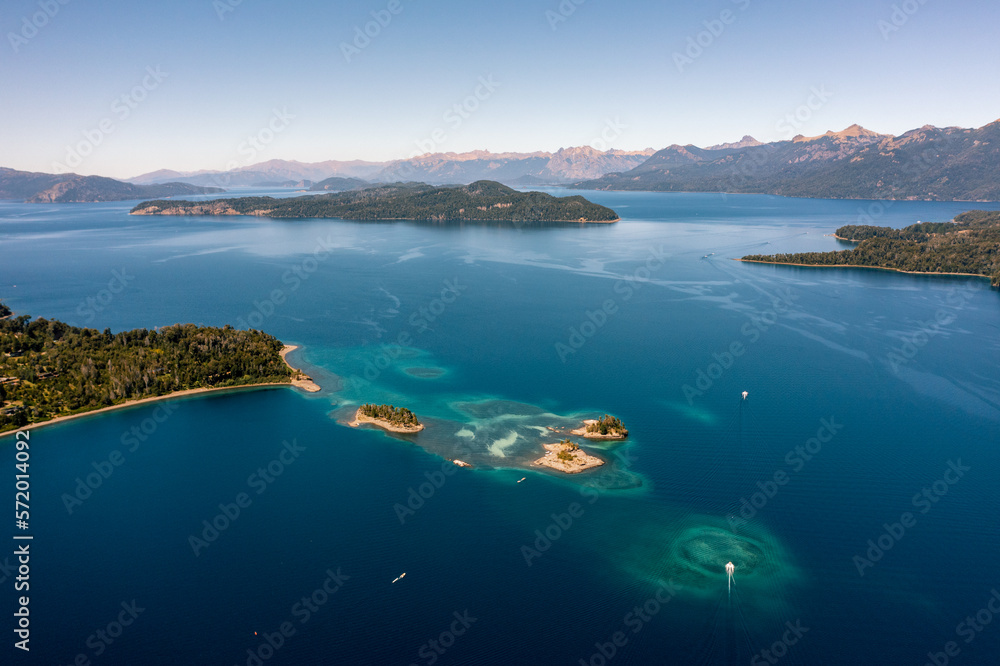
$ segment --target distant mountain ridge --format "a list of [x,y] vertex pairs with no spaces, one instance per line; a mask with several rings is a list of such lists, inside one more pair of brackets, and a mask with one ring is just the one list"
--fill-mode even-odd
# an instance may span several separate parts
[[284,181],[311,181],[315,183],[331,178],[353,178],[371,182],[419,181],[434,184],[466,183],[487,179],[517,186],[524,182],[537,185],[558,185],[588,178],[596,178],[611,172],[631,169],[641,164],[656,151],[651,148],[640,151],[607,150],[600,151],[588,146],[563,148],[553,153],[543,151],[527,153],[494,153],[484,150],[461,153],[430,153],[406,159],[383,162],[349,161],[331,161],[311,163],[282,160],[272,160],[225,172],[217,171],[183,172],[160,170],[138,176],[128,181],[137,184],[150,184],[168,181],[219,187],[249,187]]
[[1000,200],[1000,120],[976,129],[924,127],[896,136],[875,133],[858,125],[814,137],[797,136],[790,140],[764,144],[703,149],[692,146],[674,145],[657,152],[636,168],[577,183],[573,186],[583,189],[753,193],[803,197],[856,199],[908,199],[990,201]]
[[708,147],[706,150],[724,150],[757,146],[764,144],[750,135],[745,135],[740,141],[720,144]]
[[[208,193],[231,187],[284,187],[341,192],[380,183],[417,182],[446,186],[489,179],[513,187],[571,186],[579,189],[754,193],[817,198],[1000,201],[1000,120],[975,129],[926,126],[895,136],[878,133],[857,125],[815,136],[798,135],[783,141],[762,143],[748,134],[738,141],[702,148],[692,145],[672,145],[658,151],[597,150],[588,146],[522,153],[479,150],[462,153],[432,153],[384,162],[357,160],[308,163],[276,159],[227,171],[180,172],[164,169],[144,174],[126,182],[67,174],[43,174],[0,169],[0,198],[40,201],[96,201]],[[131,186],[170,186],[156,191],[135,191]]]
[[143,186],[98,176],[82,176],[75,174],[50,174],[21,171],[0,167],[0,199],[11,199],[34,203],[77,203],[142,199],[153,197],[167,197],[179,195],[211,194],[224,192],[224,189],[213,187],[209,188],[174,182]]
[[230,187],[257,187],[275,183],[293,182],[298,183],[308,181],[314,183],[332,177],[354,177],[366,179],[378,173],[383,167],[384,163],[359,160],[345,161],[332,160],[315,163],[306,163],[289,160],[275,159],[227,171],[205,170],[190,172],[181,172],[165,169],[158,170],[129,179],[128,182],[145,185],[171,181],[201,186]]

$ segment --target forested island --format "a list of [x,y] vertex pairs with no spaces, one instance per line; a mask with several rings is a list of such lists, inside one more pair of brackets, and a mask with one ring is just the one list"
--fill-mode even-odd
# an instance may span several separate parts
[[918,223],[902,229],[864,225],[847,225],[836,230],[836,237],[858,243],[856,248],[840,251],[768,255],[749,255],[742,257],[742,261],[810,266],[866,267],[888,269],[905,272],[972,275],[990,277],[992,286],[1000,286],[1000,212],[974,210],[957,216],[953,222],[933,223]]
[[293,373],[280,354],[284,345],[275,338],[262,332],[196,326],[192,324],[174,325],[153,330],[141,329],[117,333],[74,327],[58,321],[18,316],[0,319],[0,433],[31,424],[185,391],[272,384],[290,384]]
[[611,415],[606,414],[598,419],[592,419],[584,421],[583,427],[571,431],[571,434],[582,436],[589,439],[610,439],[614,440],[627,438],[628,432],[621,420]]
[[354,427],[364,423],[371,423],[392,432],[405,433],[414,433],[423,430],[424,426],[408,408],[398,408],[392,405],[363,404],[356,412],[354,421],[349,424]]
[[469,185],[437,187],[419,183],[400,183],[332,194],[300,196],[280,199],[258,196],[196,202],[181,200],[154,200],[141,203],[130,210],[133,215],[250,215],[274,218],[337,218],[351,220],[413,220],[497,222],[616,222],[619,218],[613,210],[593,203],[580,196],[558,197],[539,192],[520,192],[494,181],[478,181]]

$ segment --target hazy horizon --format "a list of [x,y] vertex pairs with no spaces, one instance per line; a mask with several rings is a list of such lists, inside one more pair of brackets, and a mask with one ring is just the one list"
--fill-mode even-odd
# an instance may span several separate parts
[[[1,110],[3,166],[22,170],[131,178],[154,170],[223,170],[278,158],[303,162],[403,159],[424,152],[533,152],[580,146],[634,150],[691,144],[702,147],[736,141],[748,133],[764,143],[858,125],[893,136],[924,125],[980,127],[1000,117],[1000,92],[988,84],[1000,51],[991,30],[998,7],[982,0],[967,3],[960,12],[940,3],[851,1],[834,9],[754,0],[724,0],[694,7],[684,3],[603,3],[596,0],[556,0],[472,6],[450,0],[427,3],[381,0],[366,4],[302,2],[279,9],[238,0],[182,0],[169,6],[12,0],[3,22],[6,45],[0,83],[16,93]],[[975,105],[959,103],[974,90]],[[251,147],[248,137],[268,138]]]

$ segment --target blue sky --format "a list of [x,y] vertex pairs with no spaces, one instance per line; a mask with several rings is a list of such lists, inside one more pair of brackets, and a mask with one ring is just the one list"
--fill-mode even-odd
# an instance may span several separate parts
[[[531,151],[581,145],[635,149],[690,143],[703,146],[751,135],[766,142],[858,124],[894,135],[925,124],[977,127],[1000,118],[998,7],[993,0],[947,3],[940,0],[848,0],[837,3],[749,0],[695,2],[582,0],[510,0],[487,2],[440,0],[365,0],[360,2],[235,0],[176,0],[170,3],[70,0],[5,0],[0,18],[3,42],[0,46],[0,166],[47,172],[62,170],[126,178],[159,168],[215,169],[278,158],[305,161],[403,158],[419,151]],[[353,41],[366,24],[374,36]]]

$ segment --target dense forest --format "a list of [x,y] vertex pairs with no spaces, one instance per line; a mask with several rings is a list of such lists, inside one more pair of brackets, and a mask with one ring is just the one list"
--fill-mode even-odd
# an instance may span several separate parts
[[363,404],[359,409],[359,413],[370,418],[383,420],[394,426],[403,427],[416,427],[421,425],[415,415],[408,408],[397,408],[392,405],[387,405]]
[[621,420],[616,417],[605,414],[604,416],[599,419],[594,423],[588,425],[586,429],[586,433],[596,433],[602,435],[612,434],[616,433],[623,437],[628,435],[628,431],[624,426]]
[[191,324],[169,326],[154,330],[141,329],[113,334],[108,328],[103,331],[73,327],[58,321],[19,316],[0,320],[0,432],[61,416],[90,411],[136,399],[159,396],[186,389],[231,387],[251,384],[290,382],[291,371],[280,356],[281,342],[265,333],[224,328],[199,327]]
[[478,181],[467,186],[435,187],[420,183],[401,183],[327,195],[312,195],[277,199],[269,197],[248,197],[197,202],[156,200],[141,203],[132,209],[132,214],[214,215],[252,215],[276,218],[337,218],[355,220],[395,220],[399,219],[428,220],[537,222],[609,222],[618,220],[617,214],[611,209],[595,204],[580,196],[556,197],[540,192],[521,192],[492,181]]
[[993,286],[1000,286],[1000,212],[971,211],[956,217],[954,222],[934,223],[918,223],[899,230],[886,227],[860,226],[851,225],[839,228],[836,233],[838,237],[860,242],[855,249],[841,251],[767,255],[747,255],[742,260],[751,261],[826,266],[832,265],[889,268],[905,271],[937,273],[964,273],[990,277]]
[[12,312],[9,307],[4,304],[5,303],[0,302],[0,318],[10,316]]

